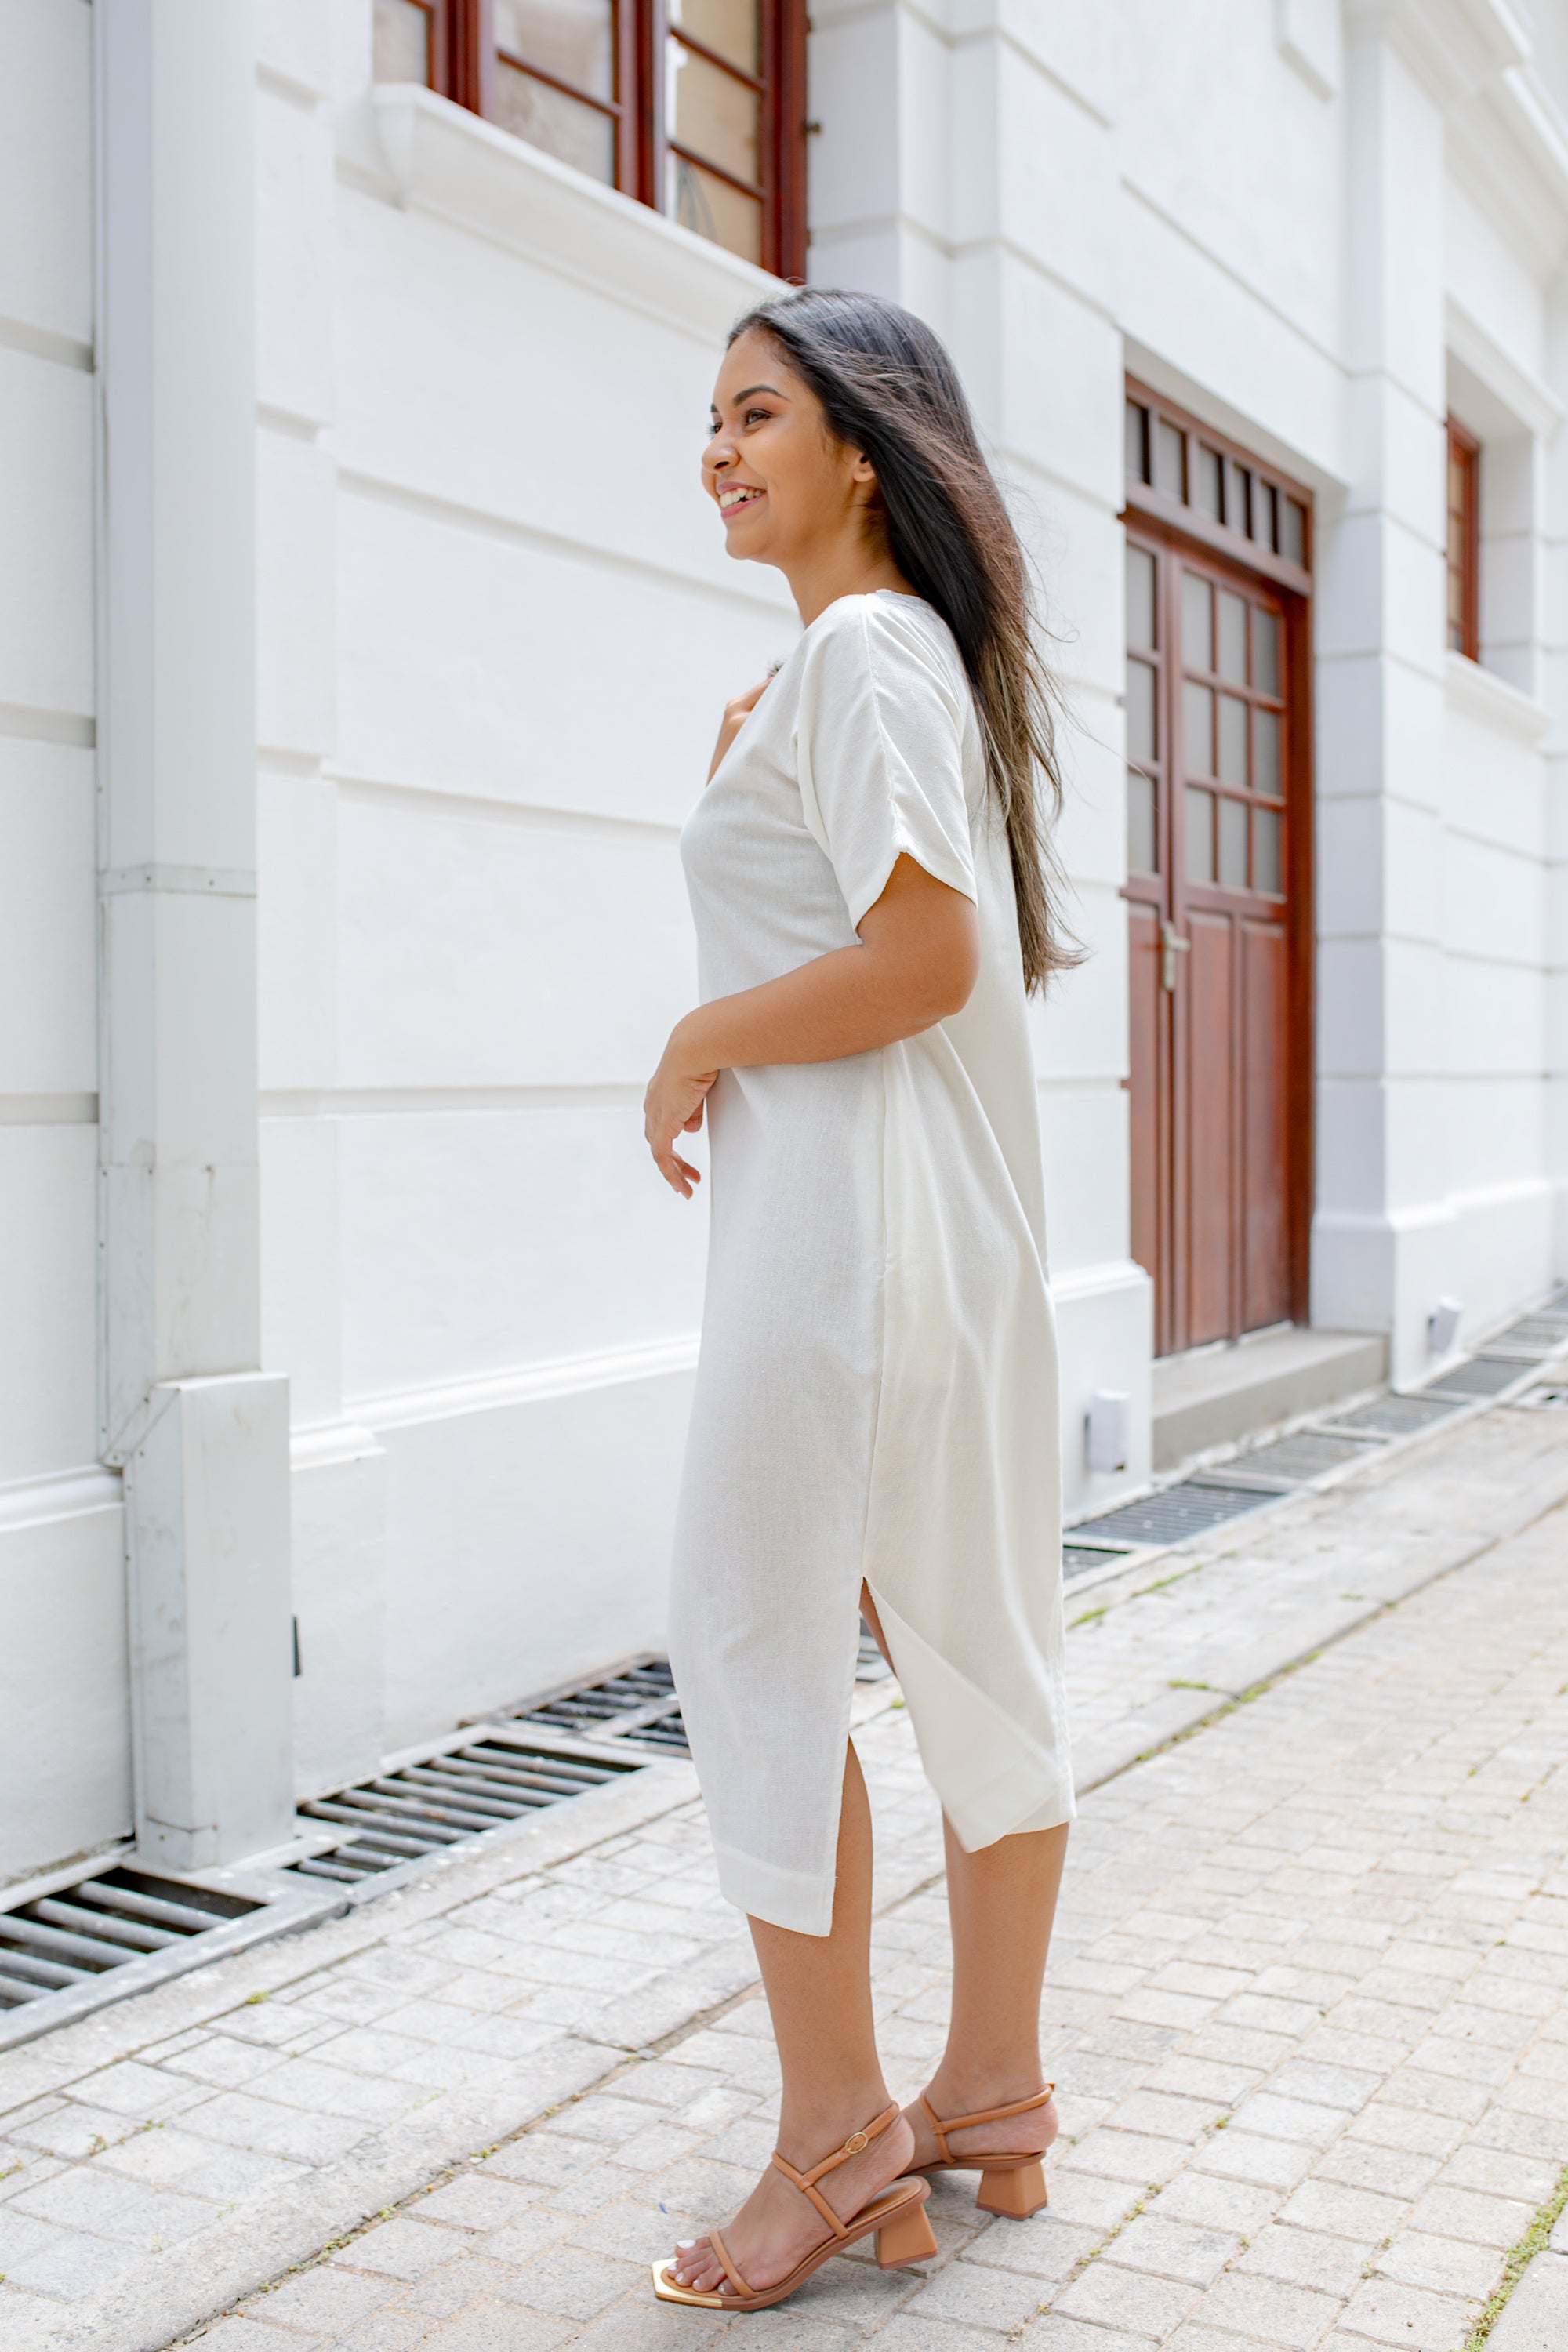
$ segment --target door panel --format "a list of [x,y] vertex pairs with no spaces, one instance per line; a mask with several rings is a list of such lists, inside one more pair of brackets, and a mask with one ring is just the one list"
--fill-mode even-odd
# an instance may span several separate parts
[[1243,1328],[1258,1328],[1286,1318],[1290,1311],[1289,1272],[1289,1031],[1288,940],[1282,924],[1244,923],[1240,928],[1244,1042]]
[[1168,1354],[1301,1315],[1308,1175],[1307,995],[1295,978],[1304,955],[1306,903],[1292,898],[1310,827],[1303,733],[1292,699],[1304,662],[1304,605],[1271,580],[1141,519],[1128,534],[1128,859],[1132,1250],[1155,1278],[1157,1351]]
[[1155,910],[1136,901],[1130,908],[1131,962],[1130,1008],[1131,1101],[1131,1248],[1134,1261],[1152,1273],[1160,1259],[1161,1187],[1158,1181],[1161,1021],[1160,927]]
[[1234,949],[1232,926],[1226,919],[1197,913],[1189,919],[1188,991],[1187,1307],[1185,1345],[1193,1346],[1232,1335],[1235,1326],[1232,1288],[1232,1263],[1237,1208],[1231,1039],[1237,1018],[1233,976]]

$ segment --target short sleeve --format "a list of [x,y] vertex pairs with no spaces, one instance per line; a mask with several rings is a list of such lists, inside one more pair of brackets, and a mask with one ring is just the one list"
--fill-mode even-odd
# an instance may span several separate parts
[[868,595],[844,599],[821,617],[806,647],[797,723],[797,772],[808,826],[835,869],[854,927],[880,897],[900,855],[908,855],[938,880],[974,901],[976,889],[963,768],[963,746],[969,692],[955,658],[942,647],[922,611],[889,597]]

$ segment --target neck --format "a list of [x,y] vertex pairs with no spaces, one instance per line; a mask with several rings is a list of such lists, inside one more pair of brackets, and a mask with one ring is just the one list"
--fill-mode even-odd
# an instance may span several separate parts
[[782,565],[804,625],[808,626],[834,603],[846,596],[887,589],[910,595],[918,593],[901,572],[885,545],[868,547],[860,540],[810,552],[798,562]]

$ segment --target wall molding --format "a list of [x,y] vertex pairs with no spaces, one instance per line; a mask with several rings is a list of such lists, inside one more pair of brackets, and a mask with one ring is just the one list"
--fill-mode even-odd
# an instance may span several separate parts
[[260,1116],[272,1118],[414,1115],[443,1117],[460,1114],[610,1108],[619,1110],[641,1107],[646,1082],[635,1081],[571,1085],[433,1086],[383,1088],[264,1089],[259,1096]]
[[100,1464],[91,1464],[0,1486],[0,1534],[121,1508],[123,1498],[121,1475]]
[[1564,407],[1547,385],[1518,362],[1450,293],[1446,299],[1447,349],[1449,355],[1470,372],[1515,422],[1517,430],[1549,439],[1563,419]]
[[353,1397],[345,1402],[354,1420],[378,1435],[385,1431],[689,1373],[697,1365],[699,1336],[693,1332],[648,1343],[520,1366],[480,1378],[434,1385],[425,1389]]
[[1551,710],[1492,672],[1463,656],[1450,651],[1447,656],[1445,680],[1446,700],[1450,710],[1493,728],[1528,744],[1538,745],[1553,723]]

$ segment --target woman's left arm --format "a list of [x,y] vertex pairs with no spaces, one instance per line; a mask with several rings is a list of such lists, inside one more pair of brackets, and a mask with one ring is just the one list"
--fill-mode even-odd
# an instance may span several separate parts
[[676,1024],[646,1096],[645,1133],[657,1165],[675,1191],[689,1198],[700,1175],[673,1150],[677,1136],[700,1128],[704,1100],[721,1068],[826,1061],[866,1052],[921,1033],[963,1009],[980,968],[977,911],[970,899],[932,877],[913,857],[900,855],[885,889],[858,925],[860,945],[831,951],[770,982],[700,1005]]

